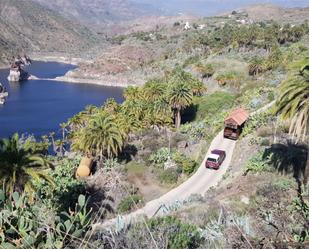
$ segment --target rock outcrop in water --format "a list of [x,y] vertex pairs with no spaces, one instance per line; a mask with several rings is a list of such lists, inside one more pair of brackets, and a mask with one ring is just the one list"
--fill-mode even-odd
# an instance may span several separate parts
[[27,80],[30,76],[30,74],[24,70],[24,67],[30,65],[31,63],[31,62],[30,58],[25,55],[23,57],[19,56],[16,58],[14,58],[10,68],[10,72],[8,77],[8,81],[13,82],[18,82]]
[[5,102],[6,97],[8,96],[8,92],[7,92],[4,87],[0,82],[0,105],[3,105]]

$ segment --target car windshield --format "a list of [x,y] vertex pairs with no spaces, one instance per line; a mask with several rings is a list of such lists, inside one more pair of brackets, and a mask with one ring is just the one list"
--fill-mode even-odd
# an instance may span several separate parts
[[217,162],[217,160],[213,158],[208,158],[207,161],[213,162]]

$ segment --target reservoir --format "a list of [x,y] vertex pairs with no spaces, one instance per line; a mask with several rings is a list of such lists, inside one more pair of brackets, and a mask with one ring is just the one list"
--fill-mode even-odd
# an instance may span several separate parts
[[[9,97],[4,105],[0,105],[0,138],[7,137],[16,132],[20,134],[25,133],[34,135],[38,138],[43,135],[47,135],[51,132],[60,133],[60,128],[59,124],[67,121],[68,119],[84,109],[88,105],[93,105],[100,106],[109,98],[113,98],[118,102],[122,102],[123,98],[123,89],[121,88],[102,86],[90,84],[69,83],[50,80],[31,80],[19,83],[9,83],[6,79],[9,73],[9,69],[0,69],[0,81],[6,88],[9,93]],[[52,79],[56,77],[65,75],[68,71],[77,68],[73,65],[53,62],[42,62],[34,61],[32,65],[26,68],[29,73],[39,78],[45,78]]]

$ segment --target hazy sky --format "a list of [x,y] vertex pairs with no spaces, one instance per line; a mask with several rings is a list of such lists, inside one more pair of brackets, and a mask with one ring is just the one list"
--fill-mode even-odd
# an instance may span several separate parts
[[178,12],[185,13],[190,13],[205,16],[212,15],[239,8],[250,5],[250,4],[267,3],[288,7],[309,7],[309,0],[247,0],[132,0],[141,3],[148,3],[158,8],[163,9],[167,12],[178,13]]

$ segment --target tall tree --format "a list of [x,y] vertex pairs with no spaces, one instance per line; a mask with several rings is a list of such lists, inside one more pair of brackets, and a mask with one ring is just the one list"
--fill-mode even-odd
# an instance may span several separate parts
[[[293,75],[282,85],[281,89],[281,94],[278,100],[277,105],[277,113],[281,113],[283,119],[290,120],[290,134],[296,137],[296,141],[299,142],[300,141],[305,142],[309,145],[308,137],[309,131],[309,64],[307,59],[306,63],[301,67],[300,71]],[[307,162],[306,167],[304,175],[304,183],[307,184],[309,175],[309,147],[308,150]]]
[[143,86],[144,93],[146,100],[151,101],[155,101],[159,98],[162,97],[165,93],[165,88],[163,83],[158,80],[151,80],[147,82],[146,83],[144,87]]
[[14,191],[23,192],[23,191],[31,195],[33,195],[36,189],[35,186],[35,181],[46,180],[50,185],[54,184],[52,179],[46,172],[45,170],[53,165],[40,154],[25,147],[20,140],[19,136],[16,132],[11,138],[7,139],[0,139],[0,183],[8,193],[13,193]]
[[73,134],[73,140],[72,147],[73,149],[81,151],[86,154],[90,154],[93,156],[100,156],[100,158],[106,157],[110,158],[117,155],[122,150],[124,143],[126,135],[116,122],[114,117],[105,113],[100,113],[92,117],[88,125],[79,131]]
[[189,86],[186,84],[182,82],[178,83],[176,83],[172,84],[169,90],[168,96],[169,102],[174,112],[175,124],[177,130],[180,126],[181,122],[181,111],[192,104],[193,99],[193,95],[191,90]]
[[123,94],[124,98],[127,100],[135,100],[139,98],[140,98],[141,92],[140,93],[140,88],[133,86],[128,86],[130,87],[126,88]]

